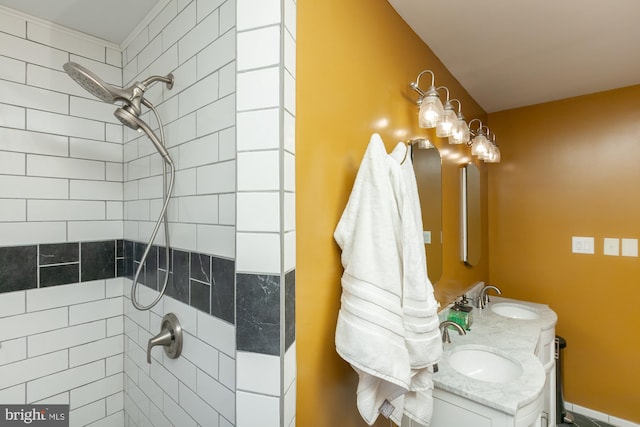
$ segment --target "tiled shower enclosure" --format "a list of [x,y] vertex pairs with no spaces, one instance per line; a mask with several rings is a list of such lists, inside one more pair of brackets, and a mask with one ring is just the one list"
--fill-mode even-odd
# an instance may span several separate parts
[[[295,426],[295,0],[160,0],[157,6],[119,46],[6,8],[0,8],[0,404],[69,404],[71,426]],[[173,90],[155,85],[144,95],[157,107],[163,121],[167,147],[176,165],[176,184],[169,210],[171,250],[167,261],[162,230],[141,275],[139,292],[142,303],[152,301],[168,273],[167,295],[151,311],[134,310],[130,300],[131,280],[160,210],[162,199],[162,162],[145,135],[123,127],[113,115],[115,107],[96,100],[61,71],[68,60],[82,64],[112,84],[123,87],[152,75],[175,74]],[[160,348],[153,348],[151,365],[146,362],[147,341],[159,332],[162,315],[175,312],[186,332],[182,357],[170,360]],[[155,118],[146,112],[142,118],[157,130]]]

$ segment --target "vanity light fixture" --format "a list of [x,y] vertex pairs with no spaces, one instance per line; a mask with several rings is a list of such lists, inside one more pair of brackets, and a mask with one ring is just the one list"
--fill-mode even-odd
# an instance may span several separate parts
[[499,163],[501,159],[501,156],[500,151],[497,145],[492,145],[489,150],[489,152],[485,157],[483,160],[487,163]]
[[[417,77],[416,81],[410,83],[410,87],[417,92],[421,96],[417,103],[420,105],[419,114],[419,127],[424,128],[435,128],[441,119],[444,113],[444,109],[435,85],[435,74],[430,70],[423,70]],[[427,72],[431,74],[431,85],[425,93],[419,86],[419,81],[422,75]]]
[[480,158],[483,156],[488,149],[489,145],[489,140],[487,139],[487,135],[485,131],[484,132],[485,127],[488,131],[488,128],[482,124],[481,120],[477,119],[474,119],[470,121],[469,125],[470,129],[473,123],[477,121],[479,124],[479,126],[473,134],[473,138],[471,140],[471,154]]
[[458,102],[458,111],[456,117],[456,122],[453,127],[451,134],[449,137],[449,144],[468,144],[470,140],[470,132],[469,127],[466,122],[465,118],[462,114],[461,109],[461,105],[460,101],[456,99],[452,99],[451,102]]
[[438,123],[436,127],[436,135],[439,137],[449,137],[452,133],[453,128],[457,123],[457,116],[452,104],[451,104],[449,91],[447,87],[441,86],[436,89],[438,90],[443,89],[446,91],[446,100],[443,107],[444,108],[442,118]]
[[478,129],[476,135],[473,139],[471,145],[471,149],[472,155],[475,155],[482,159],[489,149],[490,143],[487,137],[487,133],[483,129],[489,129],[485,126]]
[[499,149],[495,141],[495,133],[491,132],[491,138],[489,141],[489,146],[487,152],[480,158],[486,163],[499,163],[501,158],[501,154]]
[[[501,157],[499,148],[495,143],[495,136],[487,126],[483,125],[480,119],[473,119],[467,124],[461,110],[461,102],[456,99],[450,99],[450,93],[447,87],[443,86],[435,87],[435,74],[430,70],[423,70],[418,75],[415,82],[410,82],[409,86],[418,93],[419,97],[417,104],[419,108],[419,128],[436,128],[436,136],[448,139],[449,144],[466,144],[471,146],[471,154],[488,163],[499,163]],[[418,148],[431,148],[435,146],[427,139],[418,138],[410,141],[410,145],[418,144]],[[426,92],[419,87],[420,78],[427,72],[431,75],[431,84]],[[446,92],[446,100],[443,106],[438,91],[443,88]],[[475,121],[480,125],[474,132],[470,127]],[[458,105],[457,113],[452,104],[455,100]],[[490,140],[488,135],[492,135]]]

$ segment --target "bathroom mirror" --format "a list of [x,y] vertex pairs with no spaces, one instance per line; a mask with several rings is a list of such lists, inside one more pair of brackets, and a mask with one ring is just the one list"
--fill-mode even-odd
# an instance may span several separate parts
[[481,208],[480,185],[480,172],[475,164],[469,163],[461,168],[461,258],[464,263],[471,266],[475,266],[479,262],[481,255]]
[[411,146],[412,159],[417,182],[422,214],[422,219],[424,231],[423,236],[425,244],[428,278],[434,286],[442,275],[443,250],[442,245],[442,191],[441,158],[437,148],[430,144],[428,148],[420,148],[420,144],[416,143]]

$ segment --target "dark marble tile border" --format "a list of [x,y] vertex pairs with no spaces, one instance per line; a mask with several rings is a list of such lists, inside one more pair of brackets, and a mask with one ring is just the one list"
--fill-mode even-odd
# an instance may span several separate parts
[[281,339],[280,328],[280,276],[247,274],[237,274],[237,296],[236,303],[237,311],[236,340],[237,350],[279,356]]
[[[0,293],[39,288],[120,277],[134,278],[147,244],[119,239],[91,242],[79,242],[0,247]],[[166,294],[201,311],[235,325],[235,261],[199,253],[170,249],[168,264],[165,247],[152,246],[139,276],[139,283],[156,290],[161,289],[168,269],[169,275]]]
[[294,269],[283,275],[264,275],[241,273],[237,274],[236,287],[237,296],[236,301],[237,322],[236,327],[237,350],[270,355],[281,356],[281,344],[284,340],[284,353],[289,349],[296,339],[295,304],[295,292],[296,278]]
[[[169,263],[167,263],[166,248],[154,246],[143,265],[139,280],[140,283],[155,290],[160,290],[163,286],[168,269],[168,274],[166,295],[222,320],[235,325],[235,261],[200,253],[183,251],[176,249],[169,249]],[[124,255],[123,270],[127,272],[124,276],[133,279],[141,260],[146,244],[134,241],[129,244],[125,240],[123,251]]]
[[296,336],[295,305],[296,302],[295,297],[296,284],[295,269],[285,274],[285,352],[295,341]]
[[236,324],[236,282],[235,261],[227,259],[217,258],[213,257],[211,261],[211,292],[210,296],[211,304],[211,314],[232,324]]
[[[236,326],[237,350],[280,356],[280,343],[284,338],[285,352],[295,341],[296,326],[295,321],[295,269],[282,276],[235,273],[235,261],[199,253],[170,249],[168,261],[165,247],[152,246],[139,276],[139,283],[155,290],[161,289],[168,273],[167,295],[204,312]],[[146,243],[120,239],[92,242],[82,242],[4,247],[0,247],[0,293],[120,277],[134,278],[146,248]],[[284,333],[281,335],[281,280],[284,280]]]
[[71,283],[76,283],[81,281],[80,274],[80,243],[62,243],[60,244],[41,244],[38,248],[38,257],[39,261],[38,268],[39,278],[38,287],[45,287]]
[[7,247],[0,247],[0,293],[4,292],[39,288],[104,279],[114,278],[118,275],[117,251],[118,241],[114,240],[107,241],[62,243]]
[[39,244],[39,266],[55,264],[76,263],[80,261],[80,247],[78,243],[62,243],[58,244]]
[[80,282],[106,279],[117,277],[116,262],[116,240],[108,240],[110,241],[84,242],[80,242]]
[[0,292],[8,292],[20,290],[38,288],[38,245],[30,245],[29,246],[5,247],[0,247]]

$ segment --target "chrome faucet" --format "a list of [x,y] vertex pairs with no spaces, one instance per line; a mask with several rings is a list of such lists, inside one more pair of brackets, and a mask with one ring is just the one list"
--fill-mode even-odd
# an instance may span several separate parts
[[466,331],[459,324],[449,320],[444,320],[446,321],[441,322],[439,326],[442,337],[442,343],[452,343],[450,336],[448,326],[453,326],[457,330],[459,335],[466,335]]
[[481,309],[485,308],[489,301],[488,291],[492,289],[493,290],[499,295],[503,294],[502,293],[501,290],[497,287],[492,285],[488,285],[483,288],[480,292],[477,303],[477,308]]

